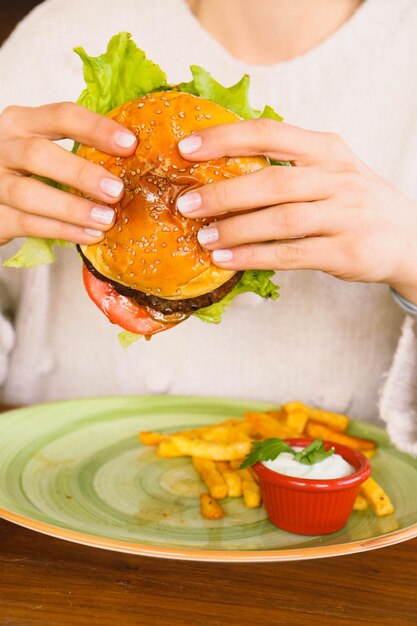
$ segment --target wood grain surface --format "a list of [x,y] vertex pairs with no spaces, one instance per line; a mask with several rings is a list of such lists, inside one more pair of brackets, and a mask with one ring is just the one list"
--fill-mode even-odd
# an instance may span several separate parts
[[7,626],[89,626],[94,623],[103,626],[186,626],[258,626],[349,625],[414,626],[417,622],[417,539],[380,550],[348,556],[311,561],[269,564],[217,564],[166,560],[120,554],[73,544],[29,531],[4,521],[0,521],[0,625]]
[[[417,539],[376,551],[323,560],[270,564],[218,564],[164,560],[113,553],[74,544],[42,535],[0,520],[0,626],[137,626],[259,626],[305,626],[374,625],[415,626],[417,622]],[[0,42],[4,39],[20,18],[38,2],[27,0],[1,1]]]

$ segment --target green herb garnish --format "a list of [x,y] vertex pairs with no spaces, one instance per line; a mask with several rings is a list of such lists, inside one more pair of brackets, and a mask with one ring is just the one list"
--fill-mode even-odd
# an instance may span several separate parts
[[283,440],[276,438],[270,438],[262,441],[252,443],[252,449],[245,458],[240,467],[242,469],[255,464],[260,461],[274,460],[283,452],[293,454],[294,458],[299,462],[306,465],[311,465],[319,462],[330,456],[334,453],[334,447],[326,451],[321,438],[313,440],[311,444],[302,450],[298,452],[291,447]]

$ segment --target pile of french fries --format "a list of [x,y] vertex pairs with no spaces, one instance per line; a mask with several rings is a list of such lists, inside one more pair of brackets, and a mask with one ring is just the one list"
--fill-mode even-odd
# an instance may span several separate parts
[[[283,405],[281,409],[262,412],[245,412],[244,418],[230,419],[214,425],[176,432],[169,435],[157,432],[141,432],[138,436],[140,441],[145,445],[155,446],[157,455],[162,458],[191,457],[192,464],[206,485],[208,491],[200,495],[201,512],[204,518],[211,520],[223,518],[224,510],[220,501],[226,498],[235,498],[242,497],[246,508],[259,508],[262,503],[257,477],[251,468],[240,469],[243,459],[250,451],[252,442],[274,437],[281,439],[295,437],[320,438],[343,444],[359,450],[366,456],[371,457],[375,454],[376,446],[374,441],[351,436],[345,432],[349,424],[348,416],[311,407],[296,400]],[[354,506],[354,510],[365,510],[370,505],[377,516],[388,515],[394,511],[393,505],[384,490],[370,477],[362,484]]]

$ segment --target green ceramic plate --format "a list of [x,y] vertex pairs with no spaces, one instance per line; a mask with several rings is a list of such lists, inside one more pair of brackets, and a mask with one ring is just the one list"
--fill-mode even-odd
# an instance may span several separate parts
[[123,552],[182,559],[234,561],[270,561],[304,559],[344,554],[381,547],[417,536],[417,501],[415,495],[417,480],[417,461],[391,447],[385,433],[376,427],[357,422],[350,425],[350,432],[359,436],[373,438],[379,442],[379,450],[372,462],[374,478],[387,490],[395,505],[395,514],[378,519],[372,511],[353,512],[345,529],[335,534],[317,537],[305,537],[278,530],[268,520],[263,509],[246,509],[240,499],[225,501],[225,518],[212,522],[202,519],[199,510],[199,496],[203,486],[187,459],[158,459],[153,448],[143,447],[135,436],[142,430],[161,430],[166,432],[213,423],[234,416],[242,416],[244,410],[263,410],[269,405],[231,400],[148,396],[144,397],[89,399],[35,406],[0,415],[0,516],[28,528],[75,542]]

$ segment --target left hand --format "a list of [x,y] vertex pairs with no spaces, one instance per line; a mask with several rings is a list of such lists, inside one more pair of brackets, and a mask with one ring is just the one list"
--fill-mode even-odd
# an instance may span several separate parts
[[199,243],[212,252],[213,261],[220,267],[233,270],[252,269],[311,269],[323,271],[347,281],[379,282],[389,284],[406,298],[417,301],[417,204],[376,174],[357,157],[339,136],[329,133],[309,131],[276,121],[261,119],[208,128],[180,142],[179,148],[184,158],[194,161],[207,160],[222,157],[264,155],[272,159],[291,162],[295,167],[271,166],[241,177],[204,186],[180,197],[177,206],[183,214],[193,218],[222,217],[199,231]]

